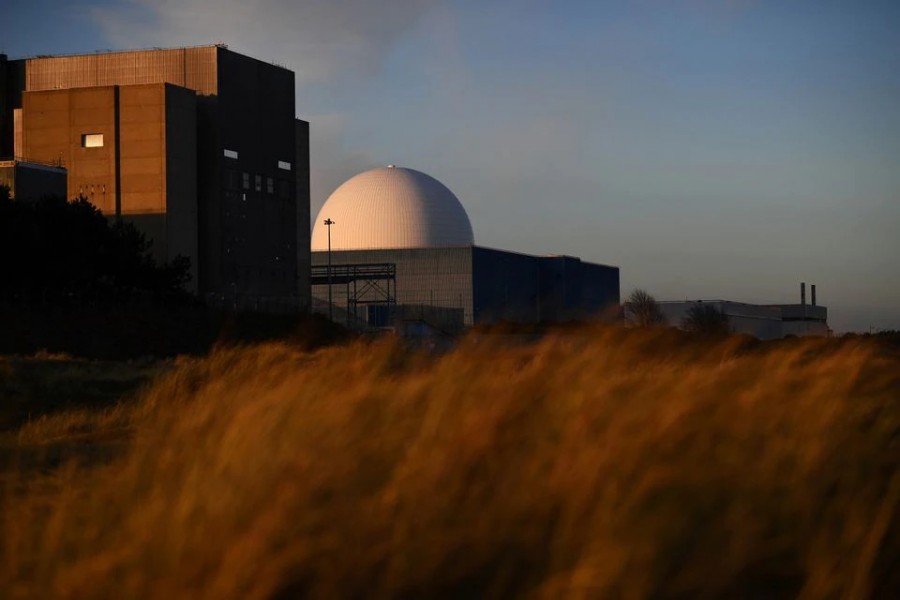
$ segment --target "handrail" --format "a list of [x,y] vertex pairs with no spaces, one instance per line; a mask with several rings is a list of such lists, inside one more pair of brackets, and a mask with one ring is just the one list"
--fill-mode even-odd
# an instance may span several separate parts
[[65,168],[65,162],[61,158],[55,161],[48,161],[42,160],[19,156],[15,156],[11,157],[0,157],[0,162],[28,163],[48,167]]

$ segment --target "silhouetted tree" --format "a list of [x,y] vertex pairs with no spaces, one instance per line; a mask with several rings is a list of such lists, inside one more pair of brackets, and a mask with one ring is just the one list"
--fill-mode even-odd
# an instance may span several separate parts
[[643,289],[635,289],[629,296],[624,305],[624,314],[627,323],[633,326],[642,327],[646,327],[659,325],[663,325],[667,322],[665,316],[662,312],[658,303],[654,297]]
[[140,295],[175,295],[189,279],[189,259],[180,258],[169,264],[157,266],[150,255],[150,246],[143,234],[130,223],[119,221],[111,223],[97,208],[84,198],[68,201],[58,197],[47,197],[36,200],[22,201],[11,199],[8,189],[0,188],[0,301],[43,306],[70,304],[105,304],[127,302]]
[[710,336],[719,336],[731,333],[731,327],[727,315],[719,308],[711,304],[705,304],[701,302],[697,302],[689,308],[682,321],[682,328],[693,333]]

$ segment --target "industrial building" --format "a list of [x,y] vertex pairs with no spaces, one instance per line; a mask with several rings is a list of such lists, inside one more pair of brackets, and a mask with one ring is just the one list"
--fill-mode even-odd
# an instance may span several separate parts
[[470,325],[503,322],[536,323],[593,318],[616,312],[619,300],[619,268],[590,263],[568,256],[536,256],[477,246],[467,213],[455,195],[439,181],[417,170],[392,166],[363,172],[341,185],[328,199],[318,214],[312,233],[312,284],[313,310],[330,313],[333,319],[354,327],[392,327],[405,333],[435,332],[456,333]]
[[711,306],[720,311],[727,317],[729,327],[733,333],[748,334],[763,340],[779,339],[784,337],[827,336],[832,333],[827,323],[827,307],[817,304],[815,284],[811,286],[811,303],[806,303],[806,284],[801,282],[801,296],[799,304],[780,304],[762,305],[723,300],[663,301],[658,304],[669,325],[677,326],[681,325],[691,308],[700,305]]
[[214,305],[265,310],[305,310],[309,303],[309,123],[295,119],[294,72],[231,51],[222,45],[209,46],[32,58],[10,61],[0,54],[0,156],[41,164],[55,164],[67,170],[67,197],[85,196],[107,215],[132,221],[150,238],[157,261],[168,261],[179,255],[191,258],[194,291]]
[[8,189],[12,199],[35,199],[48,196],[66,197],[67,189],[67,174],[65,169],[55,164],[43,164],[13,159],[0,160],[0,186]]

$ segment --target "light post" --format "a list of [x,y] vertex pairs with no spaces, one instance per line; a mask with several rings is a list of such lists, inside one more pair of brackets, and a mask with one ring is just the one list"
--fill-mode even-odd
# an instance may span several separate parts
[[324,225],[326,225],[328,234],[328,258],[327,273],[328,291],[329,313],[329,320],[333,321],[333,312],[332,291],[331,268],[331,226],[336,223],[328,217],[324,221]]

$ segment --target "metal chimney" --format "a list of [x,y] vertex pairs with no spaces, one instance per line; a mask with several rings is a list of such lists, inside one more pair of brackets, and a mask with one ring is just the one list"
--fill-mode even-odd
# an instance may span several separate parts
[[801,294],[801,306],[805,307],[806,303],[806,286],[805,282],[801,282],[801,288],[800,286]]
[[816,306],[816,285],[812,283],[811,288],[811,304],[812,306]]

